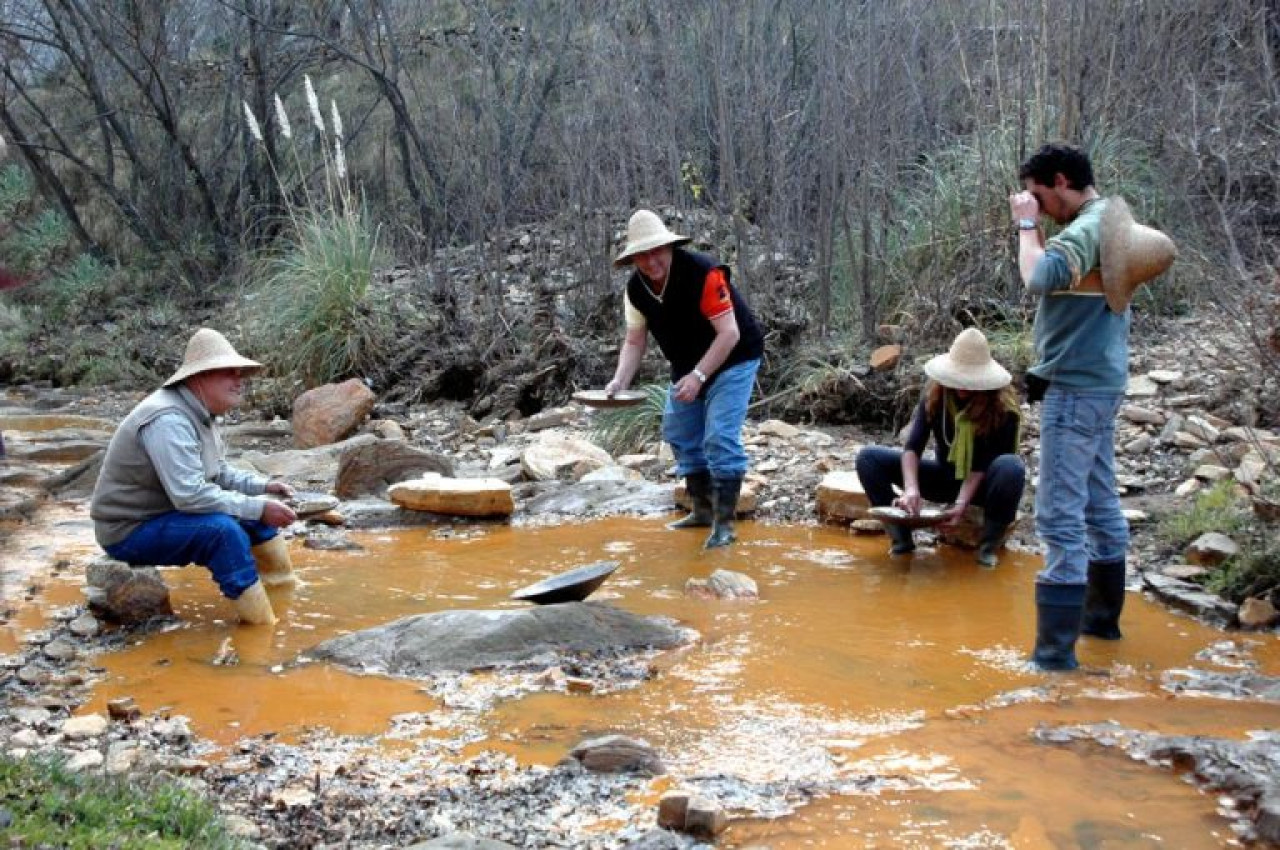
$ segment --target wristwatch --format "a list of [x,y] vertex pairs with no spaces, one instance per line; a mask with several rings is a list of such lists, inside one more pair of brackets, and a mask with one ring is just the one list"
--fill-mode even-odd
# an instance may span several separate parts
[[696,367],[692,369],[692,373],[703,385],[708,381],[708,376],[697,368]]
[[1017,220],[1017,227],[1019,231],[1036,230],[1037,228],[1037,223],[1034,219],[1026,218],[1022,218]]

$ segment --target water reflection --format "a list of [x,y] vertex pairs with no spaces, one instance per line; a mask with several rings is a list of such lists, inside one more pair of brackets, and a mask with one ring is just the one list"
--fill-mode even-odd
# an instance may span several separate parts
[[[1038,675],[1023,664],[1034,632],[1033,557],[1007,552],[996,571],[978,569],[968,551],[920,550],[909,562],[885,559],[885,539],[852,537],[842,529],[740,524],[741,542],[727,549],[704,553],[700,534],[669,532],[660,521],[617,520],[541,529],[408,530],[354,535],[363,552],[319,552],[294,544],[294,563],[304,584],[289,595],[272,594],[282,621],[273,629],[235,628],[225,622],[232,612],[202,570],[192,568],[166,572],[183,625],[100,659],[107,672],[90,710],[117,696],[132,696],[144,711],[167,710],[191,717],[196,732],[223,743],[269,730],[293,737],[314,726],[349,734],[383,735],[394,715],[444,710],[418,683],[355,676],[317,664],[292,665],[298,655],[330,636],[433,610],[522,606],[507,595],[547,575],[607,557],[623,565],[594,597],[639,613],[671,616],[701,632],[699,644],[659,659],[656,676],[635,688],[595,694],[541,693],[463,713],[472,743],[460,755],[499,748],[526,763],[553,764],[584,737],[617,731],[652,741],[676,777],[735,775],[758,785],[761,805],[780,813],[805,803],[795,817],[733,825],[727,846],[814,847],[896,847],[1225,846],[1231,838],[1209,801],[1173,777],[1113,753],[1035,745],[1027,733],[1039,724],[1117,722],[1138,730],[1237,737],[1279,724],[1278,706],[1172,696],[1160,688],[1160,675],[1169,669],[1247,664],[1274,676],[1279,662],[1274,637],[1238,639],[1238,652],[1202,655],[1224,636],[1129,594],[1122,642],[1083,641],[1077,651],[1087,672],[1063,676]],[[684,582],[720,568],[744,572],[760,583],[759,602],[705,602],[684,597]]]

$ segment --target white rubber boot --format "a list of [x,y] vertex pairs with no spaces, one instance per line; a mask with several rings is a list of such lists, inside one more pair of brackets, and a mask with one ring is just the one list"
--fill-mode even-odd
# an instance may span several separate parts
[[255,625],[272,625],[277,621],[272,606],[262,582],[258,581],[245,590],[233,603],[240,622],[244,624]]
[[298,580],[293,570],[288,544],[281,535],[277,535],[265,542],[252,547],[251,554],[255,559],[260,580],[268,586],[279,586],[296,584]]

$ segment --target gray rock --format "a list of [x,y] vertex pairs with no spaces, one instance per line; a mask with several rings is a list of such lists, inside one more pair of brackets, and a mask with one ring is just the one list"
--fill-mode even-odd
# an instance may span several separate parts
[[168,587],[155,567],[133,567],[109,558],[99,558],[90,564],[87,571],[86,594],[91,612],[100,618],[119,623],[139,623],[160,616],[169,616],[173,614]]
[[690,838],[681,836],[666,829],[656,828],[649,831],[624,846],[624,850],[683,850],[694,845],[694,840]]
[[477,837],[470,833],[456,833],[438,837],[428,841],[416,843],[408,846],[405,850],[505,850],[509,848],[514,850],[515,846],[505,842],[481,838]]
[[427,525],[438,525],[452,522],[451,518],[427,512],[408,510],[390,502],[380,499],[362,499],[342,503],[347,528],[356,529],[411,527]]
[[1220,564],[1239,552],[1239,545],[1226,535],[1216,532],[1210,532],[1202,535],[1190,544],[1186,552],[1186,560],[1191,563],[1209,566],[1214,566]]
[[564,653],[592,653],[674,647],[685,641],[687,634],[665,619],[642,617],[601,603],[575,602],[517,610],[454,610],[418,615],[326,641],[309,653],[313,657],[354,668],[410,677],[425,677],[438,672],[470,670],[528,661],[544,655],[550,667]]
[[644,481],[596,481],[573,483],[541,482],[517,487],[513,495],[529,515],[605,516],[626,514],[631,515],[651,515],[669,513],[673,508],[672,486]]
[[655,776],[663,775],[667,772],[656,750],[648,742],[619,735],[609,735],[580,742],[571,750],[569,757],[577,761],[589,772],[616,774],[622,773]]
[[1144,585],[1166,604],[1185,611],[1213,625],[1224,628],[1234,625],[1236,613],[1235,606],[1218,596],[1203,590],[1200,586],[1165,575],[1153,572],[1145,572],[1143,576]]
[[1259,840],[1268,844],[1275,844],[1280,843],[1280,790],[1271,790],[1259,797],[1254,817],[1254,824]]
[[446,477],[454,477],[454,464],[448,457],[418,448],[402,441],[388,440],[377,440],[349,446],[340,455],[334,493],[345,500],[366,496],[385,497],[389,485],[420,477],[426,473],[434,472]]

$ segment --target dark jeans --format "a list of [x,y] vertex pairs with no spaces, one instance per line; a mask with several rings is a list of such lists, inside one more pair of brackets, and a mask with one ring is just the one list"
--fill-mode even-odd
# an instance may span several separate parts
[[133,565],[185,565],[194,563],[208,568],[224,596],[234,600],[258,580],[256,563],[250,551],[251,547],[272,539],[279,531],[259,521],[241,520],[225,514],[196,514],[172,511],[146,521],[121,542],[103,548],[111,558]]
[[[972,500],[973,504],[983,507],[985,518],[1007,525],[1014,522],[1025,484],[1025,465],[1018,455],[1006,454],[997,457],[989,466]],[[877,446],[862,448],[856,459],[856,472],[873,507],[890,505],[895,497],[892,489],[893,485],[902,486],[901,450]],[[919,463],[918,478],[922,498],[937,503],[952,503],[957,495],[963,482],[955,478],[953,468],[931,458],[922,458]]]

